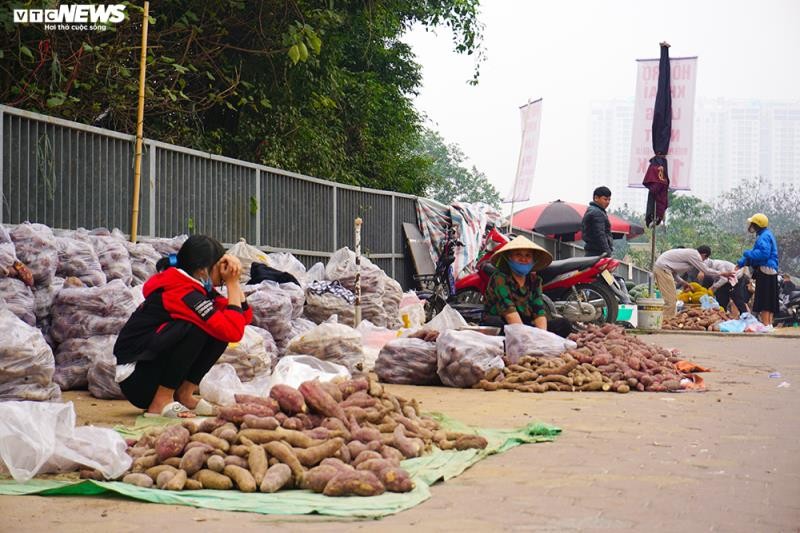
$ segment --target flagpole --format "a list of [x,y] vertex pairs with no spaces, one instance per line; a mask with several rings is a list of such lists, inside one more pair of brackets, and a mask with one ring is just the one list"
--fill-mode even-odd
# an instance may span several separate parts
[[509,219],[508,230],[509,234],[513,232],[513,223],[515,199],[523,151],[524,150],[525,134],[527,123],[528,115],[530,112],[531,99],[529,98],[526,105],[525,118],[523,125],[518,158],[518,162],[515,179],[512,188],[512,192],[511,211]]

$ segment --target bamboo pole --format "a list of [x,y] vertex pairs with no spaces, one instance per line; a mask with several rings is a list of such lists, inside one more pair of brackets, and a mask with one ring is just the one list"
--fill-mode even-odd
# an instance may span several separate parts
[[137,239],[138,225],[140,193],[141,169],[142,150],[143,142],[143,123],[145,88],[146,58],[147,56],[147,42],[149,15],[149,1],[145,1],[142,26],[142,39],[140,61],[139,84],[136,137],[132,211],[130,240],[135,243]]
[[361,321],[361,271],[360,267],[361,263],[361,237],[362,219],[359,217],[354,220],[355,238],[355,260],[356,264],[355,283],[355,299],[354,322],[354,327],[358,327]]

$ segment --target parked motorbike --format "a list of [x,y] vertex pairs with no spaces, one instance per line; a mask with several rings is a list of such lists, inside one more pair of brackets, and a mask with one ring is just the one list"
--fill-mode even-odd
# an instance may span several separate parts
[[456,293],[456,288],[452,265],[455,260],[455,250],[464,245],[455,238],[455,228],[449,228],[442,243],[434,274],[430,276],[421,276],[416,278],[423,288],[417,292],[417,296],[423,301],[427,322],[443,309]]
[[[616,322],[619,303],[631,303],[623,278],[612,274],[620,262],[603,254],[602,256],[578,257],[555,261],[538,273],[543,281],[543,294],[545,303],[551,316],[562,316],[568,320],[576,327],[590,323],[600,324]],[[486,236],[486,249],[484,254],[479,258],[475,272],[456,281],[456,292],[452,299],[453,305],[463,308],[468,305],[483,307],[485,290],[494,268],[491,261],[493,257],[510,239],[493,227]]]
[[776,326],[780,325],[789,326],[800,323],[800,291],[797,290],[789,292],[781,290],[778,301],[778,310],[772,323]]

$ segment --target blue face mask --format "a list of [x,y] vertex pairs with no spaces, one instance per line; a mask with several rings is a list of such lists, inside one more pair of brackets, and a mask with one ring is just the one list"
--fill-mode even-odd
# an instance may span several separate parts
[[518,262],[508,259],[508,263],[512,271],[518,275],[525,276],[529,274],[533,268],[533,263],[522,263]]
[[212,292],[214,288],[213,283],[210,278],[205,278],[207,279],[202,280],[203,286],[207,293],[211,293]]

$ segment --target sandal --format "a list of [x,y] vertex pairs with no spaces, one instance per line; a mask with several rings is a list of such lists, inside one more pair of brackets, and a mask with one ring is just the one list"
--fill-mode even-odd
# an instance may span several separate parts
[[146,417],[181,418],[190,418],[196,416],[191,410],[179,402],[174,401],[167,404],[162,410],[160,414],[145,412],[143,416]]

